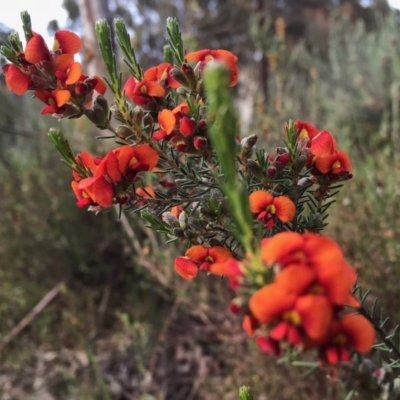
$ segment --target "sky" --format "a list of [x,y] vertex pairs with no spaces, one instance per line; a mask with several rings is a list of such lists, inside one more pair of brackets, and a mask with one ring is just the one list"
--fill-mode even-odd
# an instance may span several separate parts
[[30,14],[33,30],[41,34],[50,45],[52,44],[52,38],[49,37],[47,31],[47,25],[49,21],[55,19],[59,21],[61,26],[65,25],[65,22],[67,18],[67,14],[61,5],[63,0],[9,0],[6,7],[2,7],[0,15],[0,22],[8,26],[13,30],[17,30],[19,32],[22,42],[24,38],[20,16],[20,12],[26,11]]

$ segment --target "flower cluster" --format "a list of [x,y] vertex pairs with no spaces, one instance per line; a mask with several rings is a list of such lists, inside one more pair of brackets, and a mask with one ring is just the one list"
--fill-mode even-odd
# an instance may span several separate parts
[[[218,268],[220,273],[239,282],[236,286],[239,296],[233,303],[240,306],[236,311],[245,313],[243,327],[250,336],[255,336],[258,345],[263,352],[277,356],[281,353],[282,348],[317,349],[321,361],[332,365],[350,360],[351,352],[365,353],[369,351],[375,340],[374,330],[369,321],[360,315],[346,313],[346,306],[356,309],[361,305],[350,292],[356,280],[356,273],[346,261],[339,246],[329,238],[310,233],[301,234],[293,232],[282,232],[270,238],[263,239],[261,245],[261,254],[262,266],[255,266],[253,260],[246,260],[241,264],[232,260],[227,265]],[[250,297],[246,297],[249,292],[254,292]]]
[[105,84],[98,76],[90,77],[83,74],[81,64],[75,61],[75,56],[80,50],[82,46],[81,40],[75,33],[65,30],[58,30],[55,35],[52,51],[48,48],[42,36],[31,31],[24,50],[18,40],[17,46],[7,48],[6,56],[12,60],[13,64],[6,64],[2,67],[8,89],[19,95],[25,94],[27,90],[34,90],[34,96],[47,105],[42,111],[42,114],[52,114],[60,118],[81,116],[84,112],[84,108],[90,106],[94,90],[101,94],[105,94],[106,88]]
[[76,158],[75,170],[73,172],[73,177],[72,188],[78,200],[77,204],[80,208],[88,206],[92,209],[97,211],[102,208],[106,208],[116,203],[123,204],[127,202],[128,197],[132,195],[130,187],[133,183],[139,180],[138,173],[145,171],[151,171],[156,165],[158,161],[158,153],[153,149],[146,145],[139,145],[134,147],[127,145],[111,150],[104,158],[94,157],[89,152],[81,152]]

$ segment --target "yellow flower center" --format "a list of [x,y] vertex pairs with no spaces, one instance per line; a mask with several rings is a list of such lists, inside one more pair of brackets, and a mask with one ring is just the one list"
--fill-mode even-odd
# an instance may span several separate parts
[[271,214],[275,214],[276,212],[276,207],[272,204],[268,206],[267,205],[266,211]]
[[300,326],[301,324],[301,318],[298,312],[294,310],[284,313],[283,318],[283,319],[288,322],[295,326]]
[[345,345],[347,342],[347,338],[344,334],[340,333],[333,338],[332,342],[337,345]]
[[134,164],[138,163],[138,160],[134,157],[133,156],[129,163],[129,167],[130,166]]
[[307,130],[303,128],[300,132],[298,136],[299,139],[309,139],[309,135]]
[[319,284],[314,284],[310,289],[308,292],[310,294],[320,295],[325,293],[325,292],[322,286],[318,285]]
[[207,256],[205,259],[205,261],[212,263],[214,262],[214,260],[211,256]]
[[142,94],[146,94],[148,93],[147,89],[148,88],[144,85],[140,87],[140,91]]
[[341,165],[340,161],[336,161],[332,166],[332,169],[340,168],[341,166]]

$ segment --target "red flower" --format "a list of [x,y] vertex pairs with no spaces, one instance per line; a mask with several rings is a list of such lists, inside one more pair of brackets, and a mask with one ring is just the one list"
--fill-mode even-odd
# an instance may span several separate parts
[[268,192],[264,191],[256,191],[251,193],[249,197],[250,209],[253,214],[257,214],[257,218],[262,221],[268,229],[272,229],[275,223],[275,219],[277,218],[283,222],[290,222],[294,217],[296,212],[296,208],[293,202],[288,198],[284,196],[279,196],[275,197]]
[[323,347],[320,353],[323,360],[329,364],[334,365],[340,362],[349,362],[352,349],[353,349],[359,353],[368,353],[375,341],[375,332],[372,326],[368,320],[362,316],[352,314],[354,315],[346,315],[338,320],[334,321],[329,338]]
[[76,196],[78,199],[77,207],[84,207],[88,205],[95,206],[99,206],[103,208],[106,208],[110,206],[114,203],[114,185],[110,182],[103,176],[97,176],[95,177],[85,178],[78,182],[72,181],[72,187]]
[[170,72],[173,67],[170,63],[162,63],[157,66],[150,68],[144,72],[144,78],[148,81],[152,81],[157,82],[165,87],[177,88],[181,86],[180,83],[173,79]]
[[137,105],[145,105],[153,101],[153,97],[163,97],[165,94],[165,89],[161,85],[156,82],[152,81],[148,81],[144,79],[139,82],[132,77],[130,77],[125,84],[123,90],[128,97]]
[[197,274],[198,270],[212,271],[213,265],[224,262],[232,258],[231,252],[226,248],[219,246],[214,246],[209,248],[202,245],[195,245],[187,250],[184,257],[177,257],[174,264],[176,272],[186,279],[194,278]]
[[12,64],[5,64],[2,68],[3,72],[5,76],[5,81],[8,89],[18,95],[23,95],[30,87],[33,83],[31,77],[23,72],[20,68]]
[[231,76],[230,82],[230,86],[233,86],[237,84],[239,75],[238,68],[236,64],[238,58],[232,53],[226,50],[214,50],[206,49],[186,54],[185,58],[188,60],[199,61],[200,63],[199,69],[202,71],[209,62],[218,61],[224,63],[228,68],[230,72]]
[[336,151],[332,154],[328,156],[324,157],[316,157],[314,164],[318,171],[324,174],[331,174],[336,175],[344,173],[350,173],[351,169],[351,165],[349,157],[347,153],[343,150],[339,151]]
[[68,103],[71,98],[71,92],[68,90],[60,89],[50,90],[36,90],[34,93],[35,97],[36,97],[49,106],[44,108],[41,112],[42,115],[47,114],[62,114],[64,110],[63,107],[66,103]]

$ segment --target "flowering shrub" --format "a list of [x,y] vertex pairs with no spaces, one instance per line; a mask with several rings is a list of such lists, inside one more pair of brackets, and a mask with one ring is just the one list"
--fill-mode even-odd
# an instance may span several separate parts
[[[105,97],[106,85],[101,78],[84,76],[80,63],[74,60],[81,47],[81,39],[75,34],[65,30],[56,32],[53,49],[49,49],[40,35],[32,31],[29,16],[23,13],[26,44],[24,48],[15,32],[1,48],[1,53],[11,62],[3,66],[7,87],[19,96],[31,90],[36,97],[46,105],[41,114],[51,114],[59,119],[85,116],[100,129],[110,131],[117,146],[101,157],[82,150],[76,156],[59,130],[51,128],[49,137],[72,172],[71,185],[79,207],[98,213],[110,207],[140,213],[151,228],[165,234],[169,242],[179,241],[187,247],[186,252],[170,263],[183,279],[194,279],[199,273],[220,275],[225,278],[235,294],[229,309],[242,317],[243,330],[255,341],[262,352],[291,360],[307,352],[314,354],[320,367],[329,366],[330,378],[335,379],[337,366],[352,361],[354,365],[363,363],[361,354],[368,353],[375,344],[376,331],[384,344],[375,347],[382,351],[400,353],[394,341],[395,332],[388,336],[383,324],[375,320],[375,303],[372,310],[367,310],[360,286],[356,286],[357,274],[346,260],[339,246],[332,240],[321,235],[329,210],[343,182],[352,178],[349,155],[339,148],[336,139],[326,130],[319,130],[306,121],[289,122],[284,128],[283,144],[271,154],[256,146],[258,139],[255,135],[241,138],[228,87],[236,85],[240,76],[235,55],[225,50],[203,50],[185,53],[178,25],[173,18],[167,20],[168,43],[164,62],[145,71],[139,66],[123,21],[115,20],[117,40],[131,74],[123,84],[111,47],[110,29],[105,21],[98,21],[96,30],[101,52],[109,75],[106,81],[115,101],[110,107]],[[374,364],[370,375],[380,379],[384,371],[379,364]]]

